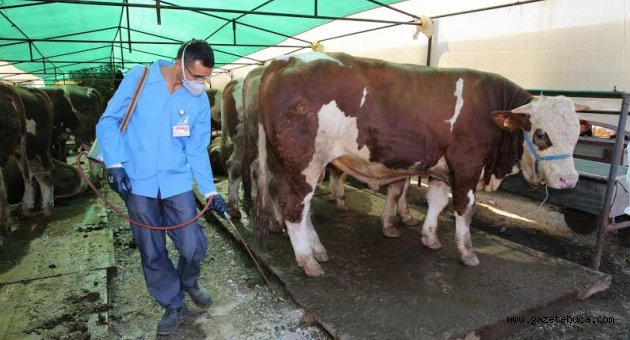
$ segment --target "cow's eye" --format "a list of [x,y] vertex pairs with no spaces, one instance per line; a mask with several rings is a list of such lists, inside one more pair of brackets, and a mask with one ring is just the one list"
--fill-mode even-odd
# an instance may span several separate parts
[[544,150],[552,146],[551,140],[550,139],[546,132],[545,132],[540,129],[536,129],[534,133],[533,139],[533,143],[537,146],[540,151]]

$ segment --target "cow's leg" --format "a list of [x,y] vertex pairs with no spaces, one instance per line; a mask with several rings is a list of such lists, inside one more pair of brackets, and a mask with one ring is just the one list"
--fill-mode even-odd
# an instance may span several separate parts
[[0,167],[0,247],[1,249],[2,238],[9,234],[9,225],[8,202],[8,197],[5,184],[2,167]]
[[307,224],[311,238],[311,242],[312,246],[313,254],[316,260],[320,262],[325,262],[329,260],[325,247],[323,246],[313,225],[311,218],[311,213],[309,210],[307,213]]
[[20,213],[21,217],[26,217],[30,215],[31,210],[33,210],[35,205],[35,188],[33,185],[33,176],[32,172],[29,167],[29,162],[27,157],[26,146],[26,141],[27,137],[23,136],[21,139],[19,149],[19,159],[16,159],[16,163],[22,175],[24,184],[24,192],[23,197],[21,202]]
[[[285,222],[287,230],[294,252],[297,264],[302,267],[307,276],[315,277],[324,275],[324,272],[320,265],[315,258],[314,246],[313,244],[315,231],[309,226],[308,211],[310,207],[310,203],[313,193],[314,192],[310,192],[303,201],[304,205],[299,222],[292,222],[287,219]],[[292,213],[287,211],[285,214]]]
[[[245,205],[249,204],[250,206],[253,201],[253,196],[252,192],[254,183],[252,177],[252,158],[251,151],[244,150],[241,163],[241,172],[240,172],[242,184],[243,196],[243,200]],[[247,147],[247,144],[244,146]]]
[[437,235],[438,223],[438,219],[439,215],[448,203],[448,185],[441,181],[430,178],[429,181],[427,193],[427,197],[428,207],[427,214],[424,221],[422,231],[422,243],[430,249],[438,249],[442,246]]
[[471,266],[475,266],[479,264],[479,261],[473,250],[470,232],[469,228],[471,223],[475,205],[475,195],[473,189],[464,190],[466,189],[453,189],[453,204],[456,222],[456,241],[461,261],[466,265]]
[[[288,174],[282,178],[282,182],[279,186],[281,195],[283,195],[283,213],[288,234],[290,238],[298,265],[302,267],[308,276],[321,276],[325,273],[316,259],[327,260],[328,258],[325,249],[319,239],[310,219],[309,212],[311,207],[311,203],[319,175],[324,170],[324,166],[319,167],[312,165],[301,173],[294,174]],[[295,183],[299,183],[305,179],[304,185],[295,185]]]
[[397,201],[399,200],[404,188],[405,180],[401,180],[396,182],[390,183],[387,190],[387,195],[383,213],[381,218],[382,222],[382,233],[387,237],[396,238],[400,236],[400,232],[394,225],[394,219],[396,208],[395,206]]
[[[54,185],[52,173],[52,163],[48,160],[39,160],[37,161],[29,161],[29,166],[39,185],[42,199],[42,211],[44,215],[49,216],[52,214],[52,210],[54,206]],[[45,161],[46,165],[43,164]]]
[[335,202],[337,210],[342,211],[347,211],[349,210],[346,204],[345,190],[344,186],[347,176],[347,174],[337,168],[330,166],[329,186],[329,190],[331,195],[331,199]]
[[404,224],[410,226],[417,225],[419,221],[412,217],[410,213],[407,199],[407,195],[410,183],[410,178],[408,178],[404,184],[403,190],[399,199],[397,208],[398,210],[398,214],[401,218]]
[[89,178],[92,183],[98,188],[102,188],[102,181],[104,178],[103,167],[98,164],[94,162],[88,161],[89,167]]
[[241,158],[239,152],[241,149],[235,146],[232,154],[229,158],[227,162],[228,182],[228,207],[230,216],[237,218],[240,218],[239,203],[239,192],[241,185],[242,179]]

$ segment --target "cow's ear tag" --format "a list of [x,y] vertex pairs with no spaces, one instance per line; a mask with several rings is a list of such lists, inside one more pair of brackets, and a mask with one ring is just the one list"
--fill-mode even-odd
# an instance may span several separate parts
[[528,115],[524,114],[518,114],[511,111],[495,111],[490,114],[494,122],[499,128],[513,132],[522,128],[529,129],[529,119]]

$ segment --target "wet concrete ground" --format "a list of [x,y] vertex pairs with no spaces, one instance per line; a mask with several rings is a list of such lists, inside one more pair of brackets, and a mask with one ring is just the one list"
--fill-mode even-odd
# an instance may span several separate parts
[[112,232],[101,222],[106,213],[103,207],[97,204],[95,197],[84,195],[71,200],[59,200],[52,216],[48,218],[36,214],[32,217],[12,224],[17,228],[0,257],[0,338],[11,339],[66,339],[107,338],[109,333],[108,320],[109,302],[107,285],[108,269],[115,265]]
[[[215,297],[215,304],[207,310],[200,310],[193,306],[191,315],[171,338],[179,339],[329,339],[330,335],[313,323],[314,318],[293,302],[278,283],[274,283],[275,289],[285,301],[277,299],[266,285],[239,244],[219,226],[206,224],[210,250],[203,264],[202,282],[207,285]],[[12,316],[16,320],[35,320],[30,325],[31,332],[12,336],[2,333],[6,328],[0,327],[0,338],[85,338],[87,321],[86,309],[109,314],[109,321],[96,320],[110,329],[107,338],[124,339],[155,339],[155,325],[163,311],[149,297],[144,285],[137,252],[132,244],[128,225],[109,212],[107,228],[113,232],[117,272],[110,273],[107,292],[107,304],[100,304],[93,294],[83,294],[81,288],[75,288],[67,281],[60,281],[28,291],[29,299],[10,294],[0,305],[12,311],[22,308],[24,314]],[[594,243],[594,235],[582,236],[573,234],[563,223],[562,216],[550,206],[537,207],[541,203],[504,193],[478,196],[479,206],[473,223],[476,227],[535,249],[586,266],[590,265]],[[630,319],[630,271],[629,267],[630,251],[621,246],[615,235],[610,235],[601,270],[613,276],[612,286],[608,291],[581,302],[573,303],[556,314],[560,315],[598,317],[614,317],[614,323],[545,323],[529,324],[506,338],[513,339],[622,339],[626,336]],[[72,222],[64,225],[35,220],[22,222],[19,230],[14,236],[19,240],[45,239],[49,235],[81,234],[101,227],[96,223],[80,229],[83,217],[71,212]],[[42,301],[50,301],[50,291],[63,286],[77,293],[62,302],[71,309],[60,308],[53,303],[49,307],[61,311],[61,317],[44,308]],[[67,201],[67,205],[82,213],[90,211],[92,196],[86,195]],[[410,201],[420,207],[425,207],[423,188],[414,188],[410,194]],[[6,322],[8,313],[0,312],[0,324]],[[15,301],[22,301],[25,307],[15,307]],[[442,232],[452,233],[453,228],[445,227]],[[437,276],[433,281],[439,286],[440,281]],[[14,301],[14,307],[9,307],[8,301]],[[100,338],[96,331],[91,338]],[[28,306],[30,300],[35,306]],[[118,199],[117,206],[123,205]],[[2,285],[0,291],[8,286]]]

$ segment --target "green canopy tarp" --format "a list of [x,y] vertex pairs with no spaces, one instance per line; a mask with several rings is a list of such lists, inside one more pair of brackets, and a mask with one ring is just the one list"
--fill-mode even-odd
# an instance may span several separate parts
[[[49,83],[72,71],[109,63],[122,64],[127,68],[138,63],[149,63],[158,58],[172,59],[180,43],[192,38],[205,39],[214,47],[217,67],[224,66],[264,48],[282,43],[287,53],[302,48],[308,48],[311,42],[289,38],[330,21],[380,6],[398,2],[390,0],[241,0],[220,1],[178,0],[164,1],[144,0],[36,1],[0,0],[0,61],[5,61],[27,72],[40,76]],[[245,59],[253,64],[263,62],[255,59]]]

